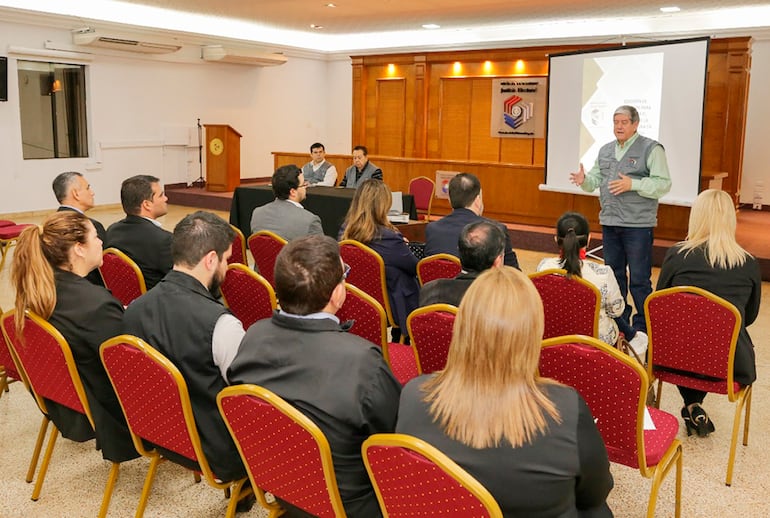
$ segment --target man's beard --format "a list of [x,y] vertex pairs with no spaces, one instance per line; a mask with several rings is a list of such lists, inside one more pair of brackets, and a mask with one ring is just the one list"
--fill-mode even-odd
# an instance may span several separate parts
[[215,299],[220,299],[222,295],[221,294],[221,285],[224,279],[224,277],[220,278],[218,274],[215,274],[212,279],[211,284],[208,290]]

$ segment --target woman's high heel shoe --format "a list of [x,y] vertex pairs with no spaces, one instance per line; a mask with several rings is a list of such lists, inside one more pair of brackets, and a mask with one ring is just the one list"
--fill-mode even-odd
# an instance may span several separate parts
[[715,428],[708,415],[698,403],[690,404],[689,413],[691,418],[691,422],[695,429],[699,437],[706,437],[711,433],[715,431]]
[[693,424],[691,416],[689,411],[686,406],[682,408],[681,413],[686,429],[688,437],[692,435],[693,433],[697,433],[697,427]]

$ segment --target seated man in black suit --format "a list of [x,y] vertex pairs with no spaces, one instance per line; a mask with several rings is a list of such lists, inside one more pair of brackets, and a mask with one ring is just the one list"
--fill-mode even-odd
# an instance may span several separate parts
[[[441,253],[447,253],[459,257],[458,240],[463,227],[470,223],[483,220],[492,221],[482,217],[484,207],[480,182],[475,175],[468,173],[460,173],[452,178],[448,187],[449,197],[453,212],[437,221],[427,224],[426,229],[425,256]],[[513,250],[507,228],[500,223],[495,222],[503,230],[505,238],[505,249],[504,264],[519,269],[517,257]]]
[[172,234],[162,228],[157,219],[167,213],[167,198],[157,177],[146,175],[138,175],[125,180],[121,187],[121,202],[127,217],[114,223],[108,228],[105,248],[114,247],[122,251],[137,263],[143,274],[146,286],[148,290],[155,286],[173,267],[171,254]]
[[420,292],[419,303],[420,307],[440,303],[459,306],[462,298],[473,281],[486,269],[502,266],[505,247],[505,236],[498,224],[484,219],[467,225],[461,231],[458,245],[462,267],[462,272],[453,279],[437,279],[424,285]]
[[[57,211],[75,211],[83,214],[87,211],[94,207],[94,192],[91,186],[81,173],[72,171],[59,173],[52,183],[53,191],[57,200],[60,205]],[[103,225],[98,221],[92,218],[89,218],[96,230],[98,238],[103,242],[106,240],[106,231]],[[103,281],[98,269],[93,269],[86,277],[91,283],[102,286],[104,285]]]
[[[272,318],[259,321],[249,328],[228,371],[228,378],[231,384],[249,383],[260,385],[282,397],[317,424],[328,439],[341,498],[348,517],[381,517],[378,502],[361,458],[361,445],[370,434],[394,432],[401,388],[386,363],[379,347],[357,336],[350,334],[335,315],[345,301],[345,273],[337,242],[330,237],[313,235],[295,239],[287,244],[278,256],[275,269],[276,292],[281,303],[281,311],[274,314]],[[310,516],[288,504],[288,516]]]

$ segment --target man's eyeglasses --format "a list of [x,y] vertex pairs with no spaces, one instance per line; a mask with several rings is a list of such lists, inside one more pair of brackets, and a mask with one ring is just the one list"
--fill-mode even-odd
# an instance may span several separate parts
[[344,270],[343,272],[342,279],[343,281],[346,280],[349,274],[351,269],[350,265],[343,263]]
[[298,185],[297,189],[301,188],[305,188],[309,186],[310,185],[309,182],[305,182],[305,183]]

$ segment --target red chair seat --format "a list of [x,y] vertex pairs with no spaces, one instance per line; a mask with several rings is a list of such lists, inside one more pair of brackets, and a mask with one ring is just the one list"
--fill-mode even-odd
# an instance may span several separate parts
[[[659,463],[676,437],[679,430],[679,420],[671,414],[652,407],[647,407],[656,430],[644,430],[645,457],[649,466],[654,466]],[[607,445],[608,456],[611,461],[635,468],[639,468],[637,453]]]
[[[694,389],[712,393],[727,394],[727,385],[725,380],[717,380],[701,379],[687,375],[659,369],[652,368],[656,378],[662,381],[670,383],[679,386],[686,386]],[[733,382],[734,393],[737,393],[744,387],[737,382]]]
[[15,222],[8,220],[0,220],[0,227],[5,227],[7,226],[16,225]]
[[4,240],[17,238],[24,229],[33,225],[29,224],[10,224],[12,225],[0,226],[0,239]]

